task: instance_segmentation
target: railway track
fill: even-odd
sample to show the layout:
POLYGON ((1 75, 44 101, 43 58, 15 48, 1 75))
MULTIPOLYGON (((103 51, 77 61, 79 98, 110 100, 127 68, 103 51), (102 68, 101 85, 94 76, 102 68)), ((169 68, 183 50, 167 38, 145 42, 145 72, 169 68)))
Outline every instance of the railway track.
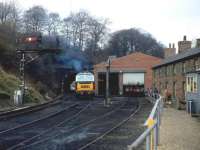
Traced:
POLYGON ((0 126, 0 132, 6 130, 25 124, 34 120, 42 119, 43 118, 50 115, 55 114, 55 113, 65 109, 65 108, 75 101, 77 101, 78 100, 74 97, 59 97, 61 98, 54 101, 56 102, 47 103, 46 105, 42 105, 42 107, 38 106, 36 106, 40 108, 39 109, 35 109, 31 107, 28 109, 31 109, 27 112, 28 111, 23 111, 23 112, 19 114, 17 110, 17 112, 13 111, 12 114, 11 118, 10 116, 10 112, 8 116, 6 114, 2 115, 4 116, 4 119, 0 120, 1 121, 0 126), (18 114, 15 114, 16 113, 18 114))
POLYGON ((55 99, 48 102, 45 102, 45 103, 33 106, 22 108, 16 110, 12 110, 1 113, 0 114, 0 121, 5 120, 9 118, 15 117, 21 115, 30 113, 41 110, 45 108, 60 104, 61 103, 60 99, 62 99, 62 96, 60 96, 56 98, 55 99))
POLYGON ((6 130, 0 132, 0 149, 8 149, 14 145, 15 145, 34 136, 35 136, 44 130, 48 128, 51 128, 51 126, 57 126, 55 125, 63 121, 63 115, 66 118, 70 117, 70 116, 75 114, 81 110, 83 108, 78 108, 76 107, 80 104, 72 102, 74 103, 72 104, 66 108, 60 111, 55 113, 33 121, 20 125, 10 129, 6 130), (30 129, 34 129, 35 131, 36 132, 31 132, 30 129))
POLYGON ((118 123, 114 126, 103 133, 97 137, 93 140, 79 148, 77 149, 79 150, 83 150, 89 147, 97 142, 110 133, 121 126, 125 123, 131 118, 141 109, 141 105, 138 104, 138 107, 134 110, 132 114, 131 114, 120 122, 118 123))
POLYGON ((64 123, 59 127, 61 128, 56 128, 55 133, 42 136, 38 137, 35 140, 33 139, 29 141, 22 143, 16 147, 13 148, 20 149, 59 149, 61 148, 71 150, 81 150, 85 149, 91 145, 95 143, 114 130, 119 127, 135 115, 136 112, 140 110, 140 108, 139 104, 135 103, 131 105, 130 104, 129 100, 123 104, 119 104, 117 108, 112 108, 107 112, 101 115, 93 115, 96 117, 91 118, 91 114, 88 119, 82 117, 81 119, 85 120, 80 123, 81 122, 79 121, 77 122, 79 123, 75 122, 81 118, 78 118, 74 120, 71 120, 71 124, 62 122, 64 123), (117 118, 116 115, 120 115, 117 118), (130 106, 132 107, 134 108, 130 108, 130 106))
MULTIPOLYGON (((29 145, 33 143, 41 142, 41 138, 42 140, 43 138, 42 136, 44 135, 49 138, 49 136, 54 136, 55 136, 56 132, 54 133, 52 133, 51 132, 56 130, 56 128, 61 128, 70 122, 74 122, 72 121, 77 120, 81 119, 77 117, 80 117, 84 111, 87 115, 88 117, 88 113, 86 108, 88 108, 90 106, 92 109, 92 104, 99 104, 102 106, 103 106, 103 104, 102 102, 100 102, 96 101, 98 102, 93 102, 89 104, 76 114, 67 119, 64 120, 55 126, 44 131, 42 133, 32 137, 33 138, 28 138, 28 139, 21 142, 9 148, 9 150, 14 149, 19 149, 25 145, 29 145), (52 134, 50 135, 48 134, 50 133, 52 134), (102 104, 101 104, 99 103, 102 103, 102 104)), ((46 140, 45 138, 44 140, 46 140)))
POLYGON ((15 111, 10 112, 7 114, 8 113, 1 114, 2 118, 0 121, 0 132, 8 129, 13 128, 20 125, 25 124, 32 121, 33 120, 41 119, 46 116, 53 114, 61 110, 66 109, 64 108, 68 105, 70 105, 70 100, 63 97, 59 99, 46 103, 41 106, 40 105, 32 107, 29 107, 29 110, 15 111))

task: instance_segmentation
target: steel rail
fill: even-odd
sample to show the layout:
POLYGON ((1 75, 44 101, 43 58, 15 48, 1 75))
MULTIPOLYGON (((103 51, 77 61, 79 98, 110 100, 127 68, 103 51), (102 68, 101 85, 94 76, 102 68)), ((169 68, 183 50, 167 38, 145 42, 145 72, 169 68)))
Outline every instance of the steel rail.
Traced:
POLYGON ((79 150, 83 150, 88 147, 97 142, 110 133, 121 126, 129 120, 134 116, 135 116, 136 113, 141 109, 141 105, 139 103, 139 105, 133 113, 125 119, 123 120, 113 127, 98 137, 85 145, 78 149, 79 150))

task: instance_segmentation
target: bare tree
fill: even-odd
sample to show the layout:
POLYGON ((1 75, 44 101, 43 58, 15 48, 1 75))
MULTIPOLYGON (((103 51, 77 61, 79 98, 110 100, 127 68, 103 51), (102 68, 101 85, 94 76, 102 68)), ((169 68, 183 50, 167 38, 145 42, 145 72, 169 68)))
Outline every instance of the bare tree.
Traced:
POLYGON ((0 2, 0 25, 4 25, 9 26, 14 30, 16 29, 18 23, 19 23, 20 18, 19 14, 20 16, 20 13, 16 3, 14 2, 0 2))
POLYGON ((86 41, 89 29, 88 22, 89 18, 89 14, 86 12, 82 11, 78 13, 77 13, 74 19, 75 22, 77 26, 78 32, 78 45, 81 50, 83 50, 84 45, 85 47, 84 42, 86 41))
POLYGON ((102 44, 99 42, 101 42, 103 38, 107 33, 108 31, 107 26, 109 22, 107 19, 99 20, 98 20, 94 18, 90 18, 89 23, 89 33, 90 39, 92 42, 94 52, 95 51, 99 45, 97 44, 102 44))
POLYGON ((61 31, 66 39, 66 42, 67 46, 70 46, 72 42, 72 29, 71 25, 72 25, 71 19, 69 16, 68 18, 64 18, 62 22, 62 27, 61 31))
POLYGON ((45 9, 41 6, 35 6, 31 8, 24 12, 23 19, 25 26, 26 33, 27 32, 39 32, 44 31, 45 26, 47 22, 47 13, 45 9))
POLYGON ((96 63, 96 60, 98 60, 99 55, 98 51, 102 48, 104 38, 108 31, 107 26, 107 24, 110 22, 106 19, 99 20, 95 18, 90 17, 89 22, 88 21, 89 28, 88 37, 86 45, 86 52, 89 57, 93 63, 96 63))
POLYGON ((0 2, 0 22, 1 24, 5 24, 8 20, 10 18, 11 12, 12 7, 10 3, 8 3, 0 2))
POLYGON ((51 13, 48 15, 47 30, 49 35, 57 35, 58 33, 58 32, 60 25, 61 22, 60 17, 58 13, 51 13))
POLYGON ((73 13, 68 17, 63 20, 64 32, 67 36, 68 38, 70 35, 70 41, 74 47, 78 47, 80 50, 84 50, 89 28, 88 23, 89 18, 89 14, 88 13, 84 11, 81 11, 77 13, 73 13))
POLYGON ((78 47, 80 50, 91 49, 91 51, 95 51, 99 46, 103 36, 104 36, 107 31, 107 28, 108 20, 104 19, 101 20, 94 17, 85 11, 79 11, 81 12, 69 14, 71 15, 63 20, 63 32, 65 36, 70 42, 74 47, 78 47))

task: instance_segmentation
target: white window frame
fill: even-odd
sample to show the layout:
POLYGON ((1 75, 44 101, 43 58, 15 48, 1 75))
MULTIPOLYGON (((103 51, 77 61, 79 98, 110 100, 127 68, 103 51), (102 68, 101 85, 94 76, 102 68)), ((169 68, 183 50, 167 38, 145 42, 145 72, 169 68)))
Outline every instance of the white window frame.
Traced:
POLYGON ((186 89, 188 91, 186 92, 197 93, 198 86, 197 83, 197 74, 191 74, 193 75, 188 75, 186 79, 186 83, 187 84, 186 87, 187 85, 186 89), (195 86, 196 84, 196 88, 195 86))

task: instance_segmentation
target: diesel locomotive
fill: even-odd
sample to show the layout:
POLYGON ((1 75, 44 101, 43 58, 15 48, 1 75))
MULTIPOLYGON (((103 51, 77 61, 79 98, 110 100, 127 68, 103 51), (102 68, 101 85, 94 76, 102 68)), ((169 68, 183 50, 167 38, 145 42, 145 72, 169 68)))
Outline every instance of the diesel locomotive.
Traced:
POLYGON ((94 75, 90 72, 81 72, 77 74, 75 78, 75 92, 77 96, 93 96, 95 91, 95 86, 94 75))

